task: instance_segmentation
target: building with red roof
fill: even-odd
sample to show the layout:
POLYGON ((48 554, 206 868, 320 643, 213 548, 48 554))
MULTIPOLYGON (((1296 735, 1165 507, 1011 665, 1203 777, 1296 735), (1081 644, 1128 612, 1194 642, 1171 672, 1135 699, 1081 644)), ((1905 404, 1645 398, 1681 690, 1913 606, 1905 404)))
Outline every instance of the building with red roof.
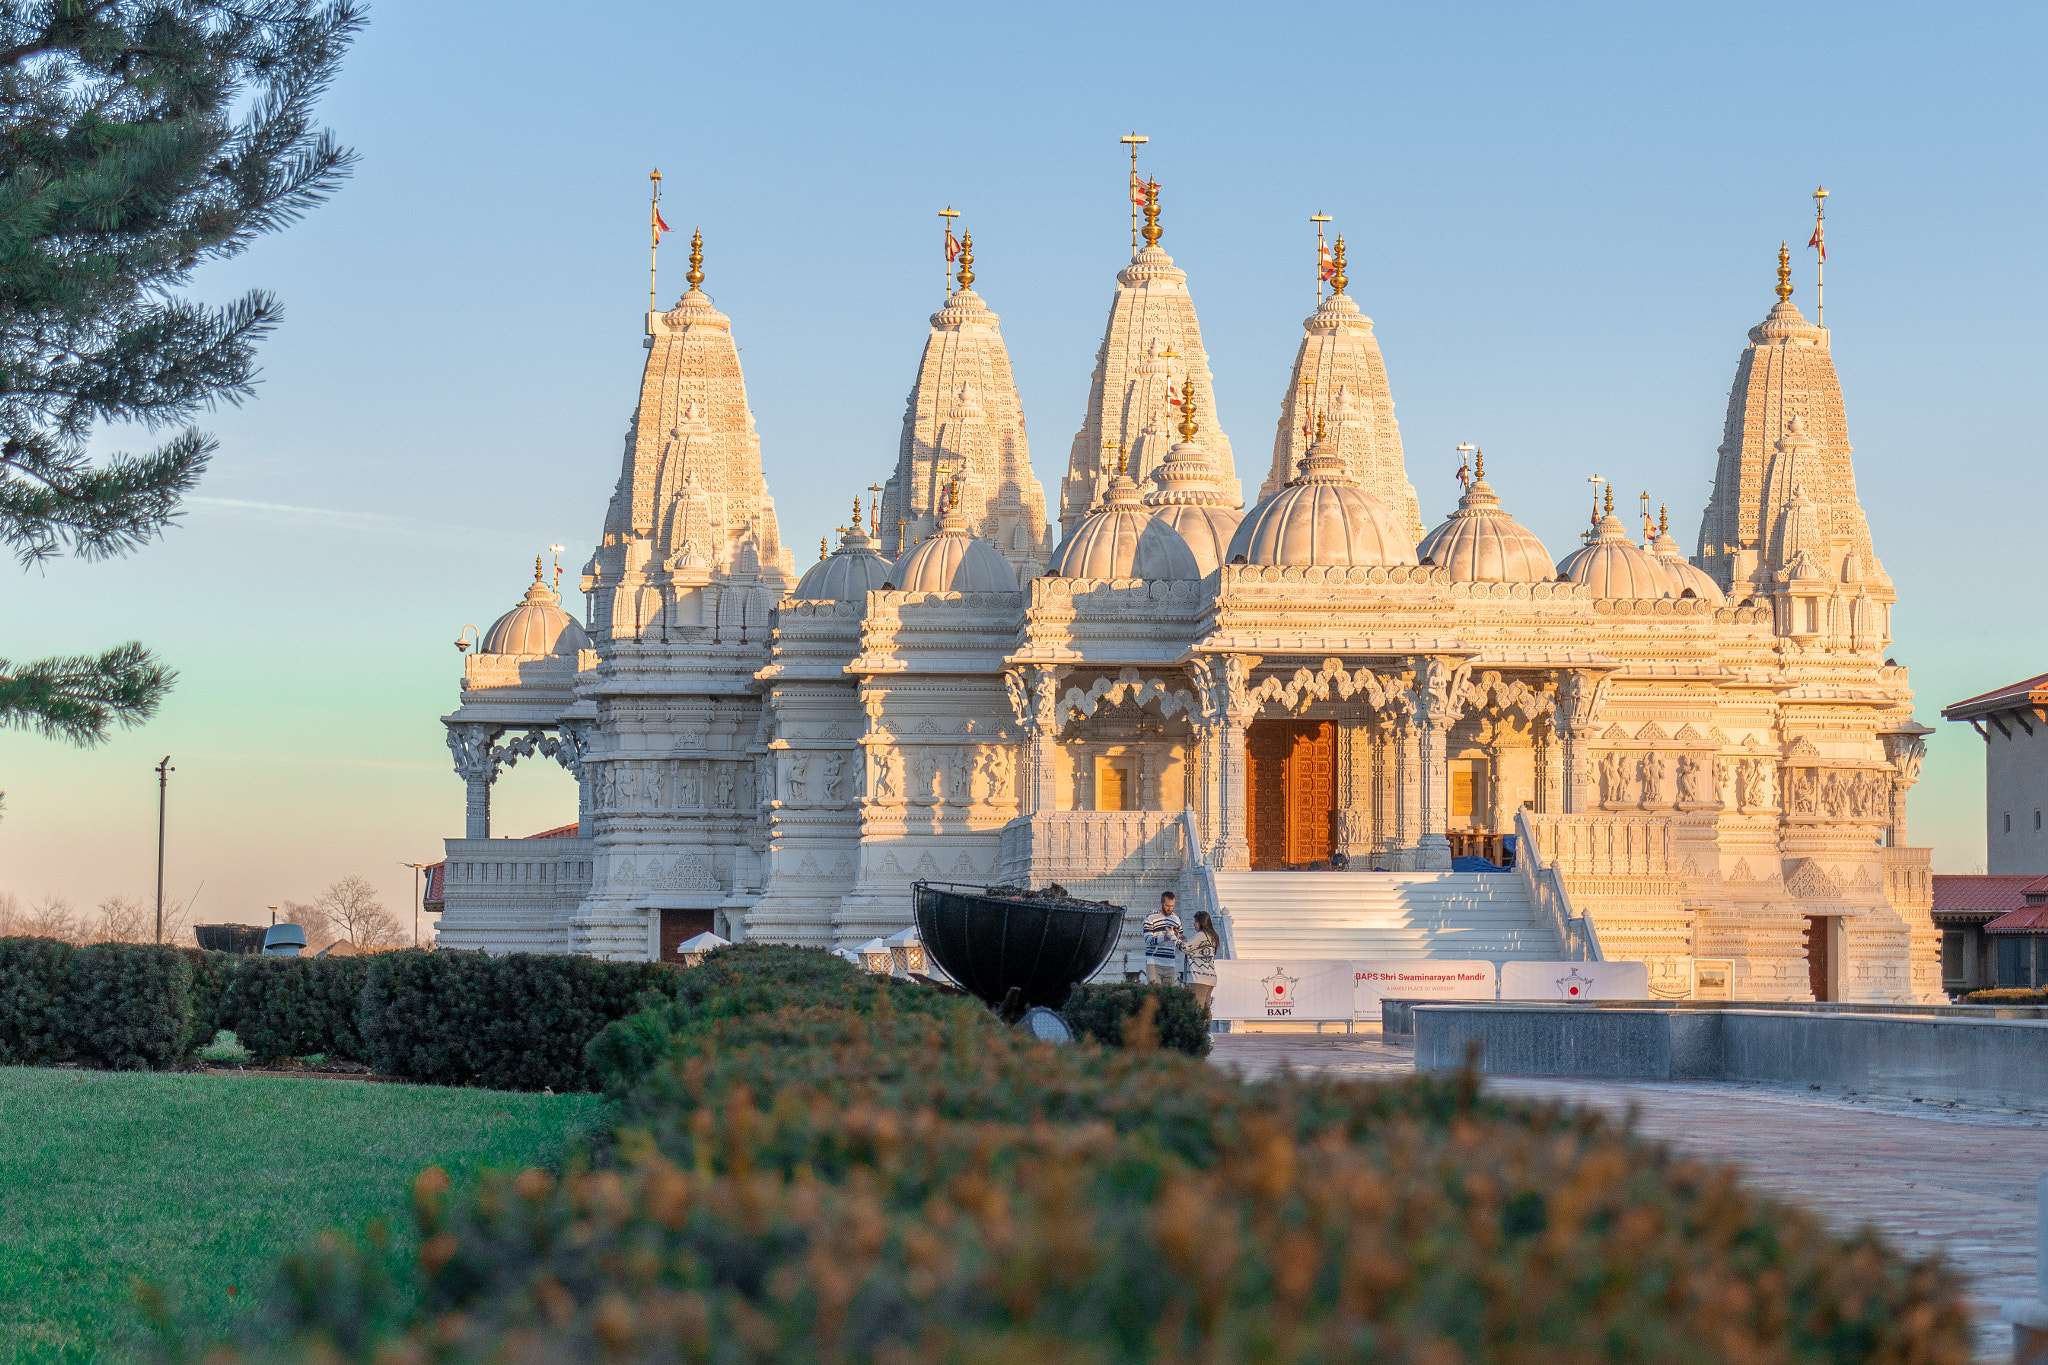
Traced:
POLYGON ((2048 811, 2048 674, 2042 674, 1945 706, 1943 719, 1970 724, 1986 743, 1986 865, 1990 874, 2048 874, 2048 829, 2044 829, 2044 811, 2048 811))

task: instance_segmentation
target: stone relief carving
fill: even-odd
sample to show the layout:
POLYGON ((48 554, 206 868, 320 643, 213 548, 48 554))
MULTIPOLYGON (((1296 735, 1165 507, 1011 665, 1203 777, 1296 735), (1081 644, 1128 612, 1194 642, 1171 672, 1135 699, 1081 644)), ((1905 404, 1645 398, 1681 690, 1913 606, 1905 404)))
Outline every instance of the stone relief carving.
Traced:
POLYGON ((1679 799, 1682 803, 1705 804, 1708 800, 1705 788, 1706 764, 1694 754, 1686 753, 1680 757, 1678 767, 1679 799))
POLYGON ((1668 773, 1668 765, 1660 753, 1652 751, 1642 756, 1637 765, 1637 775, 1640 783, 1642 804, 1647 807, 1663 804, 1662 794, 1665 780, 1668 773))
POLYGON ((718 765, 714 785, 714 798, 716 806, 722 809, 731 809, 734 803, 735 785, 733 766, 729 762, 718 765))
POLYGON ((794 804, 802 804, 808 800, 808 786, 807 777, 810 758, 806 751, 796 750, 789 753, 784 775, 785 801, 794 804))
POLYGON ((973 780, 975 769, 975 761, 972 746, 960 746, 954 752, 951 762, 951 786, 950 799, 958 804, 967 805, 973 803, 973 780))
POLYGON ((1602 754, 1598 762, 1598 778, 1603 803, 1619 805, 1627 801, 1628 763, 1625 755, 1618 751, 1610 750, 1602 754))
POLYGON ((876 747, 873 751, 875 770, 875 792, 877 801, 892 802, 900 799, 896 769, 896 755, 887 747, 876 747))
POLYGON ((1194 706, 1194 696, 1185 689, 1174 689, 1158 678, 1142 679, 1136 668, 1121 669, 1116 678, 1098 678, 1085 692, 1079 688, 1069 688, 1060 699, 1059 708, 1062 713, 1091 717, 1101 705, 1114 708, 1127 702, 1140 707, 1152 701, 1158 701, 1161 716, 1169 717, 1179 712, 1191 712, 1194 706))
POLYGON ((1015 752, 1008 746, 988 746, 982 750, 981 771, 986 784, 988 799, 993 801, 1002 799, 1010 795, 1015 752))
POLYGON ((1249 703, 1276 702, 1287 712, 1301 713, 1314 701, 1347 700, 1358 695, 1374 710, 1384 708, 1392 698, 1395 690, 1366 667, 1347 672, 1338 658, 1324 658, 1320 669, 1313 672, 1305 667, 1297 668, 1291 677, 1283 681, 1279 676, 1268 676, 1245 694, 1249 703))
POLYGON ((841 789, 844 778, 845 757, 841 751, 830 751, 825 759, 822 780, 823 797, 829 802, 838 802, 843 799, 841 789))

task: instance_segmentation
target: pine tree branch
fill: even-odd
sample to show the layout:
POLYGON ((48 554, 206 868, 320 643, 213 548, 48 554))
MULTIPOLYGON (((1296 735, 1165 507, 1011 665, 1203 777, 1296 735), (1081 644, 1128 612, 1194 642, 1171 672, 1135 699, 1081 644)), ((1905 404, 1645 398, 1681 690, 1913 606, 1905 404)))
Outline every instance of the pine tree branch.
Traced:
POLYGON ((130 642, 93 657, 84 655, 46 659, 12 669, 8 660, 0 659, 0 727, 28 730, 86 748, 104 741, 111 725, 136 726, 152 716, 176 679, 176 673, 158 663, 139 642, 130 642))

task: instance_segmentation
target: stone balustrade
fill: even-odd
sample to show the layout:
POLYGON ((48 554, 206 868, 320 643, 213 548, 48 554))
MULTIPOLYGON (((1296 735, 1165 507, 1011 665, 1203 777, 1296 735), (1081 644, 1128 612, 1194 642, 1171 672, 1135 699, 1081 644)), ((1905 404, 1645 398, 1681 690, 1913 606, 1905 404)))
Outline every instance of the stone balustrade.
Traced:
POLYGON ((447 860, 443 883, 443 909, 436 942, 443 948, 490 948, 494 951, 567 952, 566 926, 592 885, 595 840, 588 838, 552 838, 548 839, 452 839, 445 841, 447 860))
POLYGON ((1677 878, 1678 866, 1670 822, 1666 818, 1602 814, 1531 814, 1526 815, 1542 862, 1568 878, 1677 878))

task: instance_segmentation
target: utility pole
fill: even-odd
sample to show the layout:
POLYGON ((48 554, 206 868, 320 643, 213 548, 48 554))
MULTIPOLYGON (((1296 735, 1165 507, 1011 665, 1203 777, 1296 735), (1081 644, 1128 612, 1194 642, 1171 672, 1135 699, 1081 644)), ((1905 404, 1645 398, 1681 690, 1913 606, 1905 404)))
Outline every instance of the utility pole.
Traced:
POLYGON ((419 947, 419 922, 423 907, 420 879, 422 870, 429 865, 412 862, 401 862, 397 865, 410 867, 414 870, 415 878, 413 941, 413 948, 419 947))
POLYGON ((160 946, 163 941, 163 900, 167 788, 168 775, 175 770, 170 763, 170 756, 166 755, 155 770, 159 778, 160 794, 157 851, 156 912, 155 942, 160 946))

